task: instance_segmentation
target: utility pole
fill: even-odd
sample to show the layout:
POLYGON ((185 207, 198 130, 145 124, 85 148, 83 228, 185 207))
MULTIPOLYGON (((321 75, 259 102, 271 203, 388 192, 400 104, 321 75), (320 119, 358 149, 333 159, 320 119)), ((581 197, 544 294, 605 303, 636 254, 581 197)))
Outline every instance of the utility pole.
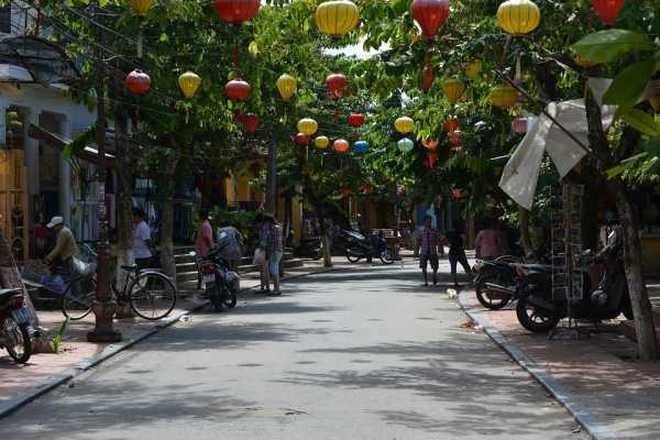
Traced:
MULTIPOLYGON (((105 166, 101 165, 98 174, 99 180, 98 201, 99 241, 97 247, 97 278, 96 297, 92 308, 95 315, 95 329, 86 335, 89 342, 119 342, 123 336, 113 328, 113 318, 117 309, 117 303, 114 301, 110 287, 111 277, 111 258, 106 207, 105 202, 105 186, 109 171, 105 166)), ((105 162, 105 153, 107 118, 105 104, 105 72, 103 59, 104 55, 101 49, 96 50, 96 79, 97 109, 96 138, 98 153, 101 164, 105 162)), ((104 31, 99 27, 99 46, 102 47, 104 43, 104 31)))

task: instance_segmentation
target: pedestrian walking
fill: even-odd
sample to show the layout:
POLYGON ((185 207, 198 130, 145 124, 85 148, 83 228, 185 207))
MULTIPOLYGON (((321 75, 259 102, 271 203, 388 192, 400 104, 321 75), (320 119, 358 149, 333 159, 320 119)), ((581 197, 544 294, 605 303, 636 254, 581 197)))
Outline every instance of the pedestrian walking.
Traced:
POLYGON ((453 222, 453 228, 445 233, 445 239, 449 246, 449 259, 451 270, 451 274, 454 282, 454 286, 458 289, 459 285, 457 279, 457 264, 460 263, 463 269, 466 274, 471 274, 471 269, 468 263, 464 247, 464 231, 461 224, 458 222, 453 222))
POLYGON ((265 257, 261 266, 261 291, 273 296, 280 295, 280 262, 283 255, 282 227, 272 215, 268 214, 262 214, 262 219, 259 234, 259 247, 258 251, 265 253, 265 257), (271 277, 273 282, 273 292, 270 291, 270 285, 271 277))
POLYGON ((496 258, 502 255, 502 250, 504 246, 502 242, 502 236, 499 230, 495 228, 493 222, 486 222, 487 226, 482 229, 476 236, 475 243, 476 257, 480 259, 491 260, 496 258))
POLYGON ((432 218, 426 215, 424 227, 417 234, 417 241, 419 248, 420 268, 422 269, 424 280, 424 286, 428 286, 428 275, 427 268, 430 263, 433 272, 433 286, 438 284, 437 274, 439 266, 438 252, 438 248, 440 244, 440 233, 432 226, 432 218))
POLYGON ((197 234, 195 244, 196 253, 198 257, 203 258, 208 257, 209 252, 214 246, 213 229, 209 220, 209 212, 206 210, 202 210, 199 214, 201 222, 197 234))
POLYGON ((153 258, 151 234, 151 230, 145 220, 145 214, 143 210, 139 208, 133 208, 134 235, 133 246, 133 250, 135 262, 139 269, 145 269, 153 266, 153 258))

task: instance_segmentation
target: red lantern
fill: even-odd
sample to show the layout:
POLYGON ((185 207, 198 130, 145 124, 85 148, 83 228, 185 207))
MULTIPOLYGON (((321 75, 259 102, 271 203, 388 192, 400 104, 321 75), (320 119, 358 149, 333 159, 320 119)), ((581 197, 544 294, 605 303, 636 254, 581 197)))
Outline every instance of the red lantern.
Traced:
POLYGON ((226 95, 230 100, 235 101, 243 101, 247 99, 250 95, 251 91, 251 86, 245 81, 241 79, 235 79, 226 83, 224 90, 226 95))
POLYGON ((449 140, 452 146, 452 151, 460 151, 461 149, 462 141, 461 136, 461 132, 459 131, 453 131, 449 136, 449 140))
POLYGON ((349 151, 350 147, 350 146, 349 142, 344 139, 337 139, 333 144, 334 150, 338 153, 345 153, 349 151))
POLYGON ((127 75, 125 81, 125 85, 129 92, 134 95, 138 96, 142 96, 148 93, 151 87, 151 81, 150 76, 138 69, 135 69, 127 75))
POLYGON ((252 113, 249 113, 245 115, 244 114, 242 123, 247 133, 252 134, 256 132, 260 124, 260 120, 258 116, 252 113))
POLYGON ((625 3, 625 0, 592 0, 592 5, 594 9, 604 23, 610 26, 613 25, 620 13, 625 3))
POLYGON ((254 18, 258 13, 260 6, 260 0, 215 0, 215 8, 218 15, 225 23, 239 25, 254 18))
POLYGON ((326 79, 326 85, 330 93, 333 97, 338 98, 342 97, 346 88, 348 84, 348 80, 344 74, 338 73, 329 75, 326 79))
POLYGON ((365 124, 366 119, 365 115, 361 113, 351 113, 348 118, 348 124, 352 126, 353 127, 360 127, 365 124))
POLYGON ((512 121, 512 130, 517 134, 523 134, 527 132, 528 128, 528 119, 526 118, 517 118, 512 121))
POLYGON ((460 126, 460 121, 457 119, 450 119, 445 122, 444 127, 449 133, 456 131, 460 126))
POLYGON ((454 199, 461 199, 465 197, 465 194, 463 189, 457 188, 452 190, 452 195, 454 199))
POLYGON ((309 145, 311 141, 310 137, 302 133, 298 133, 294 138, 294 142, 299 145, 304 146, 305 146, 309 145))
POLYGON ((423 71, 423 77, 422 84, 421 88, 423 92, 428 92, 432 86, 433 82, 435 78, 432 65, 430 59, 423 71))
POLYGON ((439 144, 437 140, 429 138, 427 138, 422 141, 423 146, 429 150, 434 151, 436 150, 439 144))
POLYGON ((445 22, 449 15, 449 0, 413 0, 412 5, 412 11, 413 17, 417 22, 421 28, 424 36, 429 39, 434 38, 437 34, 439 29, 445 22))
POLYGON ((439 159, 439 157, 437 153, 433 152, 428 152, 424 160, 424 166, 428 169, 433 169, 439 159))

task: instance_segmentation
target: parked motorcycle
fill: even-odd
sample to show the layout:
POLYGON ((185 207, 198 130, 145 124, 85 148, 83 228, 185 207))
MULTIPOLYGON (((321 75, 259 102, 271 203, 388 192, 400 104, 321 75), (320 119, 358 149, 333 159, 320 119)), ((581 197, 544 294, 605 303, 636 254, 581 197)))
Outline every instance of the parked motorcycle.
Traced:
POLYGON ((372 234, 365 236, 355 231, 341 230, 340 235, 344 241, 346 250, 346 255, 349 262, 355 263, 364 258, 368 259, 379 258, 385 265, 393 264, 394 260, 391 250, 388 247, 383 237, 378 235, 372 234))
MULTIPOLYGON (((217 246, 209 252, 208 256, 199 261, 199 269, 202 276, 202 288, 204 289, 209 300, 217 312, 222 312, 226 308, 233 309, 237 303, 237 295, 240 289, 240 276, 235 272, 230 269, 230 265, 222 255, 224 246, 217 246)), ((197 256, 194 252, 190 255, 197 256)))
POLYGON ((322 253, 321 239, 317 237, 317 238, 304 239, 300 244, 295 250, 295 255, 302 258, 310 258, 314 260, 318 260, 322 258, 323 254, 322 253))
POLYGON ((516 288, 516 273, 515 264, 520 262, 518 258, 510 256, 503 256, 491 261, 485 260, 478 260, 472 270, 476 274, 473 280, 478 301, 485 307, 492 310, 497 310, 501 309, 511 302, 515 298, 516 288))
POLYGON ((28 362, 32 352, 32 343, 29 330, 30 324, 29 314, 24 307, 24 300, 22 288, 16 289, 0 289, 0 349, 4 348, 15 361, 24 364, 28 362))
POLYGON ((623 313, 627 319, 633 319, 631 303, 622 258, 622 242, 619 231, 615 230, 610 238, 611 243, 595 257, 589 250, 581 257, 580 265, 585 268, 582 272, 583 278, 583 292, 582 299, 576 303, 569 304, 565 296, 553 297, 552 286, 552 266, 540 265, 521 265, 517 267, 517 289, 518 302, 516 310, 518 319, 522 326, 530 331, 540 333, 552 330, 561 319, 570 315, 577 319, 586 319, 596 321, 614 319, 623 313), (604 268, 599 284, 593 290, 588 272, 604 268))

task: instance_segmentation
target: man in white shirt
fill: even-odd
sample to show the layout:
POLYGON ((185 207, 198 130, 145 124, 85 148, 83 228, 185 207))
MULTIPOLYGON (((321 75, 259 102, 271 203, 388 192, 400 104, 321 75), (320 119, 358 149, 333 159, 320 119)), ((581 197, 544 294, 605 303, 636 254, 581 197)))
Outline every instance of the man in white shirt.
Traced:
POLYGON ((139 208, 133 208, 133 219, 135 227, 134 232, 134 240, 133 251, 136 265, 141 269, 152 267, 153 258, 151 236, 151 232, 149 227, 145 220, 145 213, 139 208))

